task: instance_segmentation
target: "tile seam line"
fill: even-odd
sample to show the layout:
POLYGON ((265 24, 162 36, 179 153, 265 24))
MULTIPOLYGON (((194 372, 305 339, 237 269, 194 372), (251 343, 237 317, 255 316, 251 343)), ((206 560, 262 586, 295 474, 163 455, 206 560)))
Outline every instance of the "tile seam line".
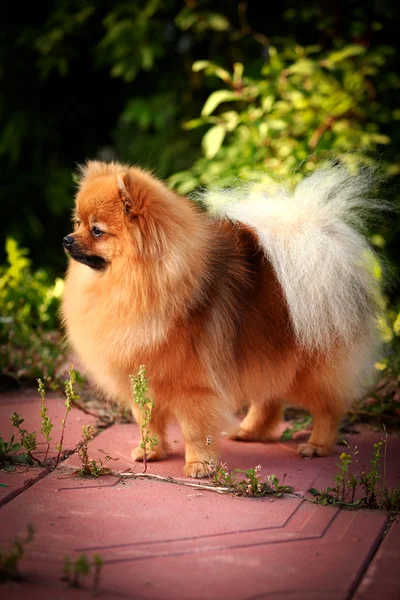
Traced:
POLYGON ((366 559, 365 563, 362 568, 357 579, 351 587, 345 600, 353 600, 365 576, 367 571, 386 537, 392 525, 391 521, 386 516, 387 522, 383 524, 380 532, 378 540, 375 542, 373 550, 370 556, 366 559))
MULTIPOLYGON (((118 545, 107 546, 106 548, 109 549, 125 547, 131 547, 144 546, 159 544, 177 543, 200 539, 210 539, 218 537, 265 531, 272 531, 285 528, 292 518, 303 504, 305 500, 302 500, 296 507, 294 511, 290 514, 282 524, 277 526, 249 529, 238 530, 226 532, 204 535, 179 538, 175 538, 164 540, 158 540, 146 542, 135 542, 131 544, 125 544, 124 546, 118 545)), ((76 548, 80 552, 97 551, 103 548, 95 546, 97 547, 88 547, 76 548)))
POLYGON ((28 490, 41 480, 51 473, 48 469, 44 469, 43 473, 39 473, 34 479, 29 479, 23 486, 23 487, 16 490, 0 500, 0 509, 19 496, 28 490))
POLYGON ((336 519, 340 513, 340 509, 337 509, 335 513, 332 516, 332 517, 327 524, 326 524, 319 537, 322 539, 325 535, 329 528, 333 523, 336 519))
POLYGON ((119 480, 111 484, 104 485, 100 485, 100 480, 98 485, 89 486, 91 485, 81 486, 79 486, 79 488, 74 487, 66 488, 59 488, 56 490, 60 492, 69 491, 78 491, 85 490, 102 489, 111 488, 115 486, 119 483, 119 480))
POLYGON ((159 554, 135 557, 118 558, 106 560, 104 560, 104 565, 110 565, 128 562, 137 562, 145 560, 162 559, 183 556, 198 555, 207 553, 212 554, 228 551, 276 545, 278 544, 293 543, 300 541, 308 541, 321 539, 320 535, 311 535, 295 539, 279 540, 268 541, 246 544, 240 544, 232 546, 219 546, 212 548, 203 548, 159 554))
MULTIPOLYGON (((28 480, 23 486, 23 487, 16 490, 0 500, 0 509, 20 495, 28 490, 36 484, 47 476, 49 476, 57 472, 57 468, 53 469, 54 468, 42 466, 43 472, 38 474, 35 478, 28 480)), ((71 454, 70 454, 60 462, 60 466, 74 454, 76 453, 76 449, 74 449, 71 454)), ((106 487, 112 487, 120 482, 121 477, 111 486, 103 486, 106 487)), ((92 486, 85 486, 86 490, 92 486)), ((65 449, 66 452, 70 449, 65 449)), ((74 488, 68 488, 71 489, 76 489, 74 488)))

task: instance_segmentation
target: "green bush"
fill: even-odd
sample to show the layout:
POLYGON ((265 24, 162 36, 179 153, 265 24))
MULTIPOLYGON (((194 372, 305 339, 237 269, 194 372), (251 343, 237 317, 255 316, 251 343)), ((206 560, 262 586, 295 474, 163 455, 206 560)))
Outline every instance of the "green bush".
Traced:
POLYGON ((39 377, 53 377, 63 357, 60 347, 60 336, 57 317, 59 299, 63 288, 63 282, 60 278, 52 282, 44 270, 32 271, 27 249, 19 247, 14 239, 8 237, 6 244, 7 264, 0 267, 0 374, 19 379, 25 378, 32 379, 39 377))
MULTIPOLYGON (((206 76, 220 79, 220 88, 211 93, 204 105, 200 117, 186 122, 186 129, 208 127, 202 139, 203 156, 188 170, 177 173, 170 178, 170 182, 180 193, 187 193, 202 185, 228 185, 233 181, 267 181, 272 177, 291 182, 297 181, 310 172, 325 158, 338 157, 345 160, 347 154, 356 152, 371 164, 377 161, 374 157, 381 146, 390 144, 390 137, 381 131, 381 125, 396 116, 397 112, 383 105, 381 97, 371 90, 378 75, 392 49, 386 47, 373 52, 360 45, 349 45, 327 53, 316 47, 286 46, 281 49, 269 46, 268 59, 253 75, 246 74, 245 64, 236 63, 232 72, 222 68, 212 62, 203 60, 195 62, 192 67, 195 72, 204 71, 206 76)), ((380 161, 380 169, 391 176, 400 173, 400 165, 389 161, 380 161)), ((400 79, 391 77, 384 84, 393 88, 399 84, 400 79)))
MULTIPOLYGON (((1 205, 0 234, 11 235, 30 250, 35 265, 52 269, 54 274, 62 274, 66 261, 59 242, 66 233, 74 188, 71 174, 75 165, 89 158, 118 159, 152 168, 163 178, 184 172, 171 181, 183 191, 233 175, 247 179, 253 166, 260 177, 262 168, 282 176, 301 165, 301 173, 313 168, 314 153, 378 150, 384 164, 397 164, 400 138, 398 99, 398 69, 400 60, 397 52, 399 3, 389 0, 381 4, 372 0, 332 3, 286 1, 280 6, 268 8, 268 20, 261 2, 182 2, 178 0, 110 3, 103 0, 60 0, 56 3, 40 3, 21 13, 18 4, 4 5, 0 70, 0 185, 1 205), (193 122, 210 93, 217 92, 208 103, 203 120, 208 131, 203 143, 206 156, 201 158, 202 127, 183 129, 182 122, 193 122), (223 78, 203 77, 201 64, 223 78)), ((389 240, 395 260, 400 263, 400 254, 389 240)))

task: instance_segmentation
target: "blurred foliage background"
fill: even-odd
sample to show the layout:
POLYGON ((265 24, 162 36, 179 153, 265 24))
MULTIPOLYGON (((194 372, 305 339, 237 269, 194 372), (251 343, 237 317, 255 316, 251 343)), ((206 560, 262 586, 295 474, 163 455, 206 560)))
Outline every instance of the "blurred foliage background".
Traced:
MULTIPOLYGON (((3 316, 0 325, 0 341, 4 352, 17 309, 37 320, 46 332, 54 326, 58 288, 54 278, 62 276, 66 263, 60 240, 69 232, 76 164, 89 158, 116 159, 149 168, 184 195, 205 185, 275 178, 296 182, 328 157, 361 153, 364 161, 376 166, 384 179, 384 197, 396 204, 400 195, 400 131, 398 31, 400 4, 392 0, 337 0, 288 0, 278 3, 196 0, 107 1, 103 0, 59 0, 53 3, 30 3, 22 11, 16 2, 0 4, 0 211, 0 264, 0 298, 3 316), (27 281, 37 281, 42 295, 27 293, 27 281), (9 242, 7 260, 5 240, 7 236, 17 243, 9 242), (20 247, 29 248, 30 261, 20 247), (18 274, 10 280, 10 267, 18 274)), ((387 297, 389 322, 386 338, 398 343, 394 325, 399 311, 398 269, 400 264, 399 219, 395 213, 383 224, 374 224, 370 233, 372 243, 385 255, 395 276, 387 297)))

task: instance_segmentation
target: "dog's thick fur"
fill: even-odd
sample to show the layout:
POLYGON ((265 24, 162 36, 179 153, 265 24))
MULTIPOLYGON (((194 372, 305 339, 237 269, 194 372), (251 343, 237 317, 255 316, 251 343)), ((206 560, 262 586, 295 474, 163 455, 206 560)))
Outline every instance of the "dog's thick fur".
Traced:
MULTIPOLYGON (((82 170, 76 202, 76 226, 66 246, 71 258, 67 275, 62 307, 68 337, 92 379, 109 397, 126 406, 132 406, 129 376, 143 363, 150 378, 150 392, 156 401, 151 424, 152 434, 158 435, 159 443, 151 452, 150 459, 161 459, 167 455, 166 424, 175 416, 182 427, 186 451, 185 475, 196 477, 207 476, 209 462, 217 458, 217 439, 226 415, 249 404, 247 416, 231 435, 231 439, 268 441, 280 418, 282 401, 297 403, 311 412, 315 423, 309 442, 298 446, 302 456, 326 455, 333 449, 340 417, 351 401, 359 397, 376 355, 377 285, 368 263, 372 255, 367 243, 356 228, 368 203, 364 198, 368 181, 362 174, 353 178, 343 167, 326 168, 303 180, 292 196, 283 191, 273 196, 239 193, 239 202, 228 203, 223 213, 215 217, 199 209, 194 202, 178 196, 145 171, 114 163, 89 162, 82 170), (213 439, 211 446, 206 444, 207 435, 213 439)), ((139 461, 143 452, 138 448, 132 454, 139 461)))

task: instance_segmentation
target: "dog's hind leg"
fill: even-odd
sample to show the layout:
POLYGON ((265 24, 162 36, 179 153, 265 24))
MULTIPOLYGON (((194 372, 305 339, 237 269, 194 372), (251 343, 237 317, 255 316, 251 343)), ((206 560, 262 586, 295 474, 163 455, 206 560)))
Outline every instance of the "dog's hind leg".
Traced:
POLYGON ((247 415, 236 429, 229 433, 229 439, 240 441, 257 441, 264 442, 273 441, 277 437, 273 435, 282 417, 282 404, 280 400, 271 400, 264 403, 252 403, 249 408, 247 415))
POLYGON ((299 381, 297 389, 293 393, 294 401, 299 404, 310 412, 313 418, 313 427, 309 442, 299 444, 298 449, 298 453, 305 458, 310 458, 314 456, 326 456, 332 453, 336 442, 339 423, 344 412, 345 403, 340 394, 340 389, 335 377, 332 379, 320 373, 316 373, 311 376, 299 381))
POLYGON ((337 433, 340 420, 341 414, 337 412, 326 410, 328 411, 315 411, 312 413, 313 419, 313 427, 309 442, 298 444, 298 453, 305 458, 310 458, 314 456, 326 456, 332 453, 337 437, 337 433))

